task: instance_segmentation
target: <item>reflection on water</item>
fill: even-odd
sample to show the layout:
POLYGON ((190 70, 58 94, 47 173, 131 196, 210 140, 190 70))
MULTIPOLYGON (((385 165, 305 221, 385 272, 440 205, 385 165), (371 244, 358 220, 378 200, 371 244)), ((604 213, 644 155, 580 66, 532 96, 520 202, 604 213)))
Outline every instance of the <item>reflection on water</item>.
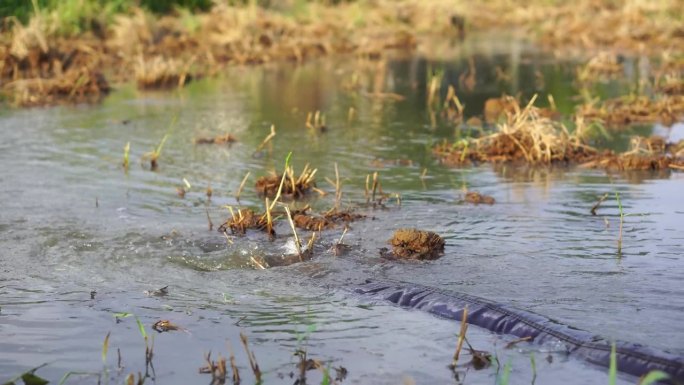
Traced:
MULTIPOLYGON (((369 62, 354 59, 231 69, 222 79, 199 82, 177 93, 139 93, 125 86, 101 105, 3 112, 1 119, 0 219, 0 373, 9 375, 50 361, 40 372, 54 381, 70 370, 99 371, 102 338, 111 331, 110 346, 120 348, 127 372, 144 371, 140 336, 131 317, 117 324, 111 314, 124 311, 136 314, 147 325, 166 318, 190 331, 155 335, 155 362, 158 379, 165 383, 197 383, 205 351, 228 353, 226 341, 232 344, 244 375, 250 376, 246 359, 239 351, 239 331, 247 333, 269 383, 293 383, 294 349, 306 342, 311 356, 348 368, 351 383, 395 384, 408 375, 420 383, 447 383, 453 375, 446 369, 454 350, 456 325, 424 314, 378 305, 369 307, 337 288, 370 277, 396 278, 469 293, 529 309, 608 337, 640 342, 684 354, 684 329, 679 319, 684 309, 684 295, 678 271, 683 253, 681 172, 612 174, 575 168, 538 168, 501 165, 448 170, 431 157, 431 144, 454 135, 453 125, 438 118, 433 126, 425 101, 429 74, 443 73, 442 98, 448 84, 454 84, 467 116, 480 115, 485 99, 507 93, 527 98, 538 92, 543 102, 550 93, 561 111, 571 112, 577 93, 573 86, 574 64, 555 61, 523 45, 470 41, 437 62, 411 57, 369 62), (256 178, 280 167, 291 150, 296 171, 308 163, 318 169, 318 187, 333 193, 334 163, 339 164, 345 207, 364 201, 365 175, 379 170, 383 191, 402 194, 402 207, 390 203, 387 209, 361 209, 372 218, 353 223, 344 238, 352 252, 336 258, 329 249, 343 233, 340 228, 321 235, 311 262, 264 271, 251 269, 250 257, 283 254, 292 234, 287 224, 278 224, 273 243, 255 233, 229 242, 215 231, 208 231, 207 212, 216 227, 229 215, 224 205, 260 207, 264 204, 251 189, 256 178), (377 255, 395 228, 410 226, 435 231, 447 238, 446 256, 432 263, 388 263, 377 255), (626 214, 622 257, 617 256, 618 206, 612 198, 605 201, 594 217, 588 211, 602 194, 619 192, 626 214), (137 162, 168 133, 158 172, 151 172, 137 162), (230 133, 239 140, 231 146, 193 145, 193 138, 230 133), (474 206, 460 203, 466 189, 494 196, 494 206, 474 206), (308 112, 324 112, 329 130, 321 134, 305 128, 308 112), (256 155, 254 151, 275 124, 277 133, 271 145, 256 155), (122 171, 123 146, 131 142, 131 169, 122 171), (170 285, 168 297, 147 297, 143 291, 170 285), (252 175, 238 204, 235 195, 246 172, 252 175), (185 179, 192 185, 183 200, 175 193, 185 179), (204 195, 208 185, 214 191, 210 200, 204 195)), ((498 353, 501 362, 512 362, 516 381, 531 380, 530 354, 537 356, 538 383, 591 383, 603 381, 605 371, 531 344, 504 351, 506 338, 471 328, 468 335, 473 346, 498 353)), ((492 383, 494 369, 468 373, 466 383, 492 383)), ((668 129, 656 126, 655 131, 677 139, 682 125, 668 129)), ((315 207, 329 208, 332 194, 308 202, 315 207)), ((612 144, 620 148, 630 141, 627 134, 612 144)))

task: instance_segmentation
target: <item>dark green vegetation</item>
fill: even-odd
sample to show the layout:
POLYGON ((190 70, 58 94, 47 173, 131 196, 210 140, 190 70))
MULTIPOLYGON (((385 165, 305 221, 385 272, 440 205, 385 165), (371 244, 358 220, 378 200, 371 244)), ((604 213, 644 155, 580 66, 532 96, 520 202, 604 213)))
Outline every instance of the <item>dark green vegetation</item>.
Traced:
POLYGON ((56 12, 62 15, 73 23, 74 30, 69 31, 74 33, 88 30, 93 27, 93 22, 100 22, 107 21, 113 14, 129 12, 134 7, 140 7, 154 13, 165 14, 181 8, 193 11, 208 11, 214 3, 210 0, 88 0, 3 0, 0 4, 0 18, 13 17, 25 24, 35 12, 36 8, 40 12, 56 12))

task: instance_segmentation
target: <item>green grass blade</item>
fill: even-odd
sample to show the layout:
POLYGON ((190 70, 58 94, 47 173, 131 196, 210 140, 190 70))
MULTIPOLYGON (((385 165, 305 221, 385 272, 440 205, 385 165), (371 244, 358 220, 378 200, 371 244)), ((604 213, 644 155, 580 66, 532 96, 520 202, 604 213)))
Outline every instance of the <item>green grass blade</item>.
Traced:
POLYGON ((650 372, 640 380, 639 385, 650 385, 670 378, 670 376, 666 373, 658 370, 654 370, 650 372))
POLYGON ((511 363, 509 360, 504 366, 503 371, 500 377, 499 378, 498 384, 501 385, 508 385, 509 383, 511 367, 511 363))
POLYGON ((103 364, 106 364, 107 354, 108 351, 110 334, 112 332, 108 332, 104 340, 102 350, 102 360, 103 364))
POLYGON ((616 346, 614 342, 611 347, 610 359, 609 370, 609 385, 615 385, 617 380, 617 365, 616 346))
POLYGON ((143 324, 137 316, 135 318, 141 335, 146 341, 147 339, 147 334, 145 328, 143 324))

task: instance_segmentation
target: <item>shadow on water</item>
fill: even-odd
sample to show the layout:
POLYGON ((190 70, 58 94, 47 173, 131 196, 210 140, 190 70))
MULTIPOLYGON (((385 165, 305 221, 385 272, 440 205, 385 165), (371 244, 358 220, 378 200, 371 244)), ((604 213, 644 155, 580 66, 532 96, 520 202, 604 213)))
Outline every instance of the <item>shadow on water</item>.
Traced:
MULTIPOLYGON (((207 351, 228 355, 227 340, 234 349, 243 375, 251 373, 239 341, 240 330, 248 334, 268 383, 293 383, 294 352, 311 324, 316 330, 305 336, 309 355, 335 366, 344 366, 355 383, 394 384, 409 376, 419 383, 453 382, 448 368, 456 340, 457 325, 427 315, 379 305, 370 307, 336 288, 371 277, 395 278, 468 293, 532 310, 608 337, 643 343, 682 353, 684 297, 678 270, 683 253, 681 173, 640 173, 616 174, 573 168, 522 168, 503 165, 453 169, 442 167, 431 155, 431 144, 454 136, 454 125, 440 119, 433 123, 425 103, 429 74, 442 73, 443 94, 448 84, 455 85, 467 117, 481 115, 485 100, 506 93, 545 101, 551 93, 560 111, 571 112, 579 94, 573 83, 575 63, 556 61, 521 44, 467 43, 447 60, 433 61, 412 57, 370 62, 351 59, 230 69, 222 79, 196 82, 178 93, 139 93, 125 86, 100 105, 4 112, 1 118, 0 243, 3 253, 0 268, 0 373, 16 373, 49 362, 39 373, 57 381, 67 370, 101 371, 102 339, 111 331, 110 349, 120 348, 126 373, 144 371, 144 346, 132 317, 117 323, 112 313, 133 312, 147 327, 164 318, 188 330, 155 335, 156 377, 163 383, 196 383, 207 351), (225 205, 261 208, 264 202, 253 192, 255 178, 280 168, 291 150, 296 171, 308 163, 318 169, 318 187, 330 193, 309 203, 318 208, 329 208, 334 189, 324 178, 334 179, 334 163, 339 165, 345 207, 364 201, 366 175, 378 170, 384 191, 402 194, 402 204, 383 209, 360 208, 370 218, 352 223, 344 239, 352 247, 348 255, 335 256, 330 250, 343 233, 341 226, 320 235, 312 261, 270 270, 254 270, 249 257, 292 253, 291 231, 286 223, 277 224, 274 242, 255 232, 228 242, 219 232, 207 230, 207 211, 216 226, 230 216, 225 205), (400 226, 433 230, 447 239, 445 256, 431 263, 393 263, 380 258, 378 251, 400 226), (621 258, 615 253, 619 215, 616 201, 607 199, 594 217, 589 211, 601 194, 619 192, 627 214, 621 258), (152 150, 167 133, 168 137, 155 173, 139 163, 142 154, 152 150), (230 145, 194 145, 194 138, 231 133, 238 141, 230 145), (494 206, 463 204, 466 189, 494 196, 494 206), (320 133, 305 127, 308 112, 325 113, 327 131, 320 133), (254 154, 274 123, 277 133, 271 145, 254 154), (131 169, 122 171, 123 146, 130 141, 131 169), (234 197, 246 172, 252 172, 239 202, 234 197), (169 285, 169 294, 159 298, 143 292, 169 285), (176 194, 186 178, 190 185, 183 199, 176 194)), ((568 358, 551 348, 520 344, 514 349, 504 349, 507 338, 471 328, 468 339, 476 347, 497 353, 502 363, 510 361, 520 382, 532 377, 529 354, 537 356, 538 384, 602 383, 604 371, 568 358)), ((469 371, 465 384, 491 383, 495 370, 469 371)), ((656 126, 655 131, 676 137, 682 129, 656 126)), ((630 141, 627 133, 611 144, 620 149, 630 141)), ((635 133, 648 134, 654 127, 637 127, 635 133)), ((107 365, 116 367, 113 349, 107 365)))

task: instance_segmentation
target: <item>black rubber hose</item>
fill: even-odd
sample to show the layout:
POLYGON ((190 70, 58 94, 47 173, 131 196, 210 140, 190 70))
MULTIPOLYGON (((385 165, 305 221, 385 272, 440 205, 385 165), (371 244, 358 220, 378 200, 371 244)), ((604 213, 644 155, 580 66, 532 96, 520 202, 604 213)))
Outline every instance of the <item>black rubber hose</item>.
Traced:
MULTIPOLYGON (((611 343, 607 340, 591 333, 573 328, 537 314, 496 303, 475 296, 432 288, 411 283, 396 281, 365 281, 367 283, 353 287, 353 291, 364 296, 384 300, 405 308, 419 309, 444 318, 461 321, 464 309, 468 307, 467 323, 501 334, 507 334, 522 338, 527 337, 537 344, 551 343, 560 344, 566 348, 568 353, 595 364, 608 367, 610 362, 611 343)), ((616 342, 617 370, 640 377, 653 370, 660 370, 672 376, 670 383, 684 383, 684 357, 638 344, 623 342, 616 342)))

